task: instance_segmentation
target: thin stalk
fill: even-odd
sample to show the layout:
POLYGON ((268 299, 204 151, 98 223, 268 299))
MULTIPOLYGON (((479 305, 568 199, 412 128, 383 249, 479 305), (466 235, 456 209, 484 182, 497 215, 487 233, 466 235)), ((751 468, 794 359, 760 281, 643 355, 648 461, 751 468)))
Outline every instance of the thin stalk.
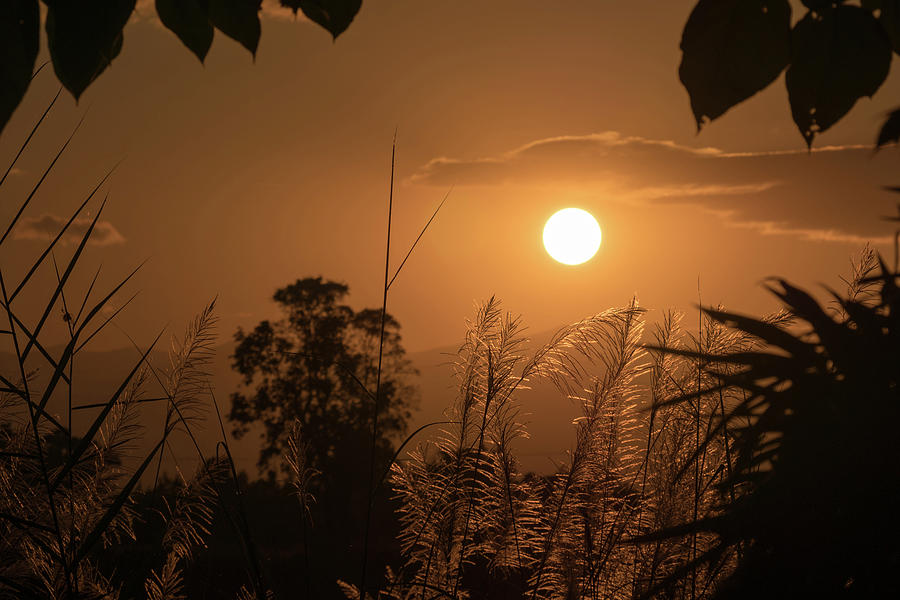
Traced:
POLYGON ((238 514, 240 518, 240 526, 232 521, 237 531, 239 540, 244 551, 251 570, 252 580, 258 600, 265 600, 266 596, 258 554, 252 539, 249 524, 246 518, 246 512, 244 506, 237 472, 227 439, 220 410, 211 385, 209 391, 215 410, 222 438, 221 444, 225 451, 231 471, 235 489, 235 495, 238 506, 238 514))
MULTIPOLYGON (((71 456, 73 451, 72 440, 72 431, 73 401, 72 397, 75 353, 73 353, 67 365, 69 370, 66 400, 67 404, 67 424, 68 434, 66 438, 68 455, 71 456)), ((75 529, 74 516, 75 512, 74 505, 74 496, 72 492, 74 485, 72 472, 70 470, 68 478, 69 487, 70 533, 70 545, 74 551, 75 529)), ((74 342, 75 334, 72 317, 69 310, 64 291, 62 288, 60 296, 62 301, 65 321, 70 338, 70 342, 74 342)), ((59 286, 63 286, 57 262, 55 258, 55 253, 51 253, 52 261, 59 286)), ((78 565, 75 563, 73 576, 75 581, 77 592, 78 572, 77 574, 78 565)))
MULTIPOLYGON (((642 477, 640 501, 637 517, 637 526, 640 527, 643 514, 643 507, 646 496, 646 485, 649 468, 649 460, 653 445, 653 431, 657 409, 657 401, 655 385, 652 390, 651 407, 648 426, 647 444, 642 467, 642 477)), ((639 545, 635 544, 633 563, 632 592, 636 591, 637 587, 638 571, 638 557, 639 545)))
MULTIPOLYGON (((391 166, 385 259, 382 311, 380 332, 378 362, 375 396, 373 404, 372 431, 372 443, 369 470, 369 480, 367 497, 371 498, 374 484, 378 431, 378 414, 382 375, 384 338, 387 315, 386 311, 388 295, 391 228, 395 166, 396 132, 392 146, 391 166)), ((367 508, 364 534, 363 555, 359 592, 359 600, 365 600, 365 593, 372 514, 374 502, 370 499, 367 508)))
MULTIPOLYGON (((135 403, 135 404, 164 401, 168 401, 170 397, 166 396, 165 397, 143 398, 137 398, 131 401, 135 403)), ((99 408, 105 407, 108 404, 104 402, 105 403, 95 403, 73 406, 72 411, 79 410, 99 408)))
POLYGON ((571 487, 574 483, 574 472, 576 465, 572 464, 569 469, 566 481, 563 487, 560 499, 555 511, 553 522, 548 532, 542 554, 541 562, 538 567, 536 580, 532 590, 531 599, 535 600, 541 584, 546 563, 549 556, 551 547, 558 528, 564 506, 571 487))
POLYGON ((80 127, 84 119, 83 115, 72 132, 43 173, 39 180, 20 207, 0 239, 0 247, 3 244, 15 226, 24 211, 30 203, 32 199, 71 141, 80 127))
MULTIPOLYGON (((62 87, 60 87, 52 100, 42 115, 36 123, 6 170, 0 180, 0 187, 3 184, 26 148, 29 144, 33 136, 45 119, 59 97, 62 91, 62 87)), ((43 64, 38 70, 38 72, 43 68, 43 64)))
POLYGON ((424 235, 428 228, 436 217, 452 191, 452 187, 445 195, 417 237, 393 276, 387 284, 388 290, 400 273, 418 243, 424 235))
POLYGON ((471 517, 475 502, 475 488, 481 465, 481 457, 484 450, 484 442, 485 432, 487 428, 489 409, 495 393, 493 383, 493 375, 492 352, 490 345, 486 344, 488 367, 488 378, 485 401, 475 458, 475 464, 470 489, 469 498, 462 538, 460 542, 459 559, 452 595, 456 597, 462 574, 465 556, 465 546, 468 535, 471 517))
MULTIPOLYGON (((698 355, 697 364, 697 393, 695 415, 695 444, 693 522, 697 522, 699 510, 700 476, 699 472, 700 460, 699 454, 700 438, 700 419, 702 363, 698 355)), ((697 535, 695 530, 692 534, 691 547, 691 556, 693 565, 691 577, 691 599, 696 600, 696 587, 697 571, 696 567, 697 535)), ((702 300, 700 294, 700 278, 698 274, 698 302, 699 306, 698 327, 698 354, 702 353, 702 320, 703 316, 702 309, 702 300)))

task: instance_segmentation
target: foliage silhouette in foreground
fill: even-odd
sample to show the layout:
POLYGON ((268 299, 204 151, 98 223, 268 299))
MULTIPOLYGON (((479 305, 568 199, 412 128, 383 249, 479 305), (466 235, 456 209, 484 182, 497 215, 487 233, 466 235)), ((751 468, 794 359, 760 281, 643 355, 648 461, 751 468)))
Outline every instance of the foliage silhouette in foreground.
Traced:
MULTIPOLYGON (((183 574, 203 546, 223 490, 239 496, 224 476, 231 459, 206 456, 193 432, 208 407, 207 371, 214 339, 214 301, 191 322, 181 340, 173 340, 169 369, 155 368, 149 358, 160 337, 144 349, 135 345, 136 356, 128 372, 114 389, 101 391, 100 401, 75 404, 79 386, 75 366, 86 346, 128 306, 130 298, 114 309, 110 305, 136 270, 102 294, 99 269, 84 291, 75 282, 84 251, 107 204, 96 197, 108 174, 91 191, 23 275, 10 279, 10 269, 0 268, 0 345, 12 357, 11 370, 0 375, 0 598, 115 598, 125 586, 141 589, 149 600, 183 598, 183 574), (118 560, 136 540, 136 530, 150 515, 137 513, 137 501, 148 496, 140 490, 141 482, 153 481, 153 463, 158 473, 164 455, 176 435, 186 435, 196 451, 197 473, 190 479, 182 477, 173 501, 160 512, 160 538, 150 542, 140 570, 118 570, 118 560), (73 223, 93 202, 95 214, 74 248, 66 249, 59 243, 73 223), (157 429, 141 418, 142 409, 156 401, 165 405, 165 419, 157 429), (46 299, 42 306, 27 306, 27 296, 37 286, 46 299), (55 274, 55 283, 41 291, 37 273, 55 274), (66 336, 61 350, 50 347, 47 340, 60 333, 66 336), (155 383, 158 391, 148 396, 145 392, 155 383), (140 437, 149 436, 149 444, 140 445, 140 437), (79 426, 75 415, 87 415, 79 426), (57 254, 68 255, 58 263, 57 254)), ((67 147, 71 137, 62 146, 10 220, 0 241, 0 251, 9 251, 7 240, 67 147)), ((263 600, 265 594, 256 561, 246 560, 254 598, 263 600)), ((6 172, 10 172, 32 139, 30 134, 6 172)), ((246 527, 234 527, 245 546, 250 545, 246 527)), ((36 133, 56 99, 31 131, 36 133)), ((237 515, 236 524, 247 523, 237 515)))
MULTIPOLYGON (((802 597, 888 597, 895 589, 900 557, 896 544, 900 531, 897 503, 900 499, 900 440, 895 433, 900 411, 900 294, 895 273, 869 259, 858 271, 844 298, 835 294, 834 308, 826 309, 807 293, 779 279, 771 289, 796 319, 799 328, 786 329, 761 320, 708 309, 709 318, 764 341, 764 349, 747 352, 679 352, 707 363, 718 381, 704 392, 731 387, 742 391, 742 397, 705 437, 700 452, 725 429, 733 435, 734 470, 719 485, 739 491, 736 496, 723 495, 724 503, 714 514, 645 538, 662 540, 674 535, 713 535, 716 541, 686 569, 703 563, 713 568, 731 547, 742 551, 736 567, 720 584, 717 598, 802 597)), ((690 396, 673 399, 674 404, 689 402, 690 396)))
MULTIPOLYGON (((47 9, 46 37, 54 70, 61 84, 77 99, 120 53, 124 43, 124 27, 135 11, 137 0, 41 0, 47 9)), ((158 19, 203 63, 210 48, 216 31, 238 42, 255 56, 261 35, 260 12, 263 0, 154 0, 158 19)), ((4 0, 0 5, 0 133, 23 98, 32 78, 38 53, 40 33, 39 0, 4 0)), ((335 39, 348 28, 361 6, 361 0, 280 0, 280 5, 292 9, 295 15, 300 11, 308 18, 327 30, 335 39)))
MULTIPOLYGON (((808 146, 812 145, 814 138, 841 120, 860 98, 874 95, 888 75, 893 53, 900 52, 900 0, 863 0, 860 7, 838 0, 803 1, 807 11, 797 23, 791 25, 791 6, 788 0, 699 0, 685 25, 681 45, 683 54, 679 72, 680 79, 690 95, 691 105, 699 129, 708 120, 714 120, 736 105, 767 87, 786 69, 786 85, 793 119, 808 146)), ((896 120, 887 118, 877 138, 876 146, 897 140, 900 135, 896 120)))

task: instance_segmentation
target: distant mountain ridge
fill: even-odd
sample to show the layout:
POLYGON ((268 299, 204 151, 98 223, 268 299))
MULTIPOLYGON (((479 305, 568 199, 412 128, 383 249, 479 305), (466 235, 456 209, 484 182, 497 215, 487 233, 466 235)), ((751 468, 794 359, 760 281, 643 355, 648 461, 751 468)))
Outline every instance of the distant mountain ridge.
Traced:
MULTIPOLYGON (((544 384, 519 392, 524 411, 533 415, 522 414, 530 424, 531 439, 522 441, 522 460, 526 469, 545 471, 554 468, 550 458, 562 459, 563 450, 570 445, 570 423, 576 412, 572 405, 551 386, 544 384)), ((74 365, 73 407, 107 401, 141 358, 136 348, 122 348, 117 350, 95 351, 84 350, 77 355, 74 365)), ((445 411, 456 395, 452 364, 458 346, 447 346, 409 354, 410 360, 419 373, 415 383, 419 391, 419 404, 410 424, 410 432, 427 423, 443 420, 445 411)), ((230 341, 217 347, 210 368, 210 379, 217 403, 225 420, 230 409, 230 394, 241 387, 241 377, 230 368, 234 344, 230 341)), ((229 422, 224 423, 238 468, 253 476, 256 472, 257 442, 252 431, 241 440, 231 439, 229 422)), ((145 402, 141 409, 141 421, 145 428, 143 443, 136 453, 149 446, 163 428, 165 416, 165 401, 145 402)), ((165 462, 175 461, 183 471, 193 469, 196 462, 196 452, 191 443, 181 434, 172 440, 172 451, 166 455, 165 462)), ((201 449, 211 454, 221 436, 215 413, 211 408, 205 426, 197 434, 201 449)), ((98 409, 74 409, 73 417, 76 433, 85 429, 98 409)), ((63 394, 56 394, 49 404, 50 413, 65 424, 67 402, 63 394)), ((160 374, 169 368, 170 361, 166 350, 155 350, 147 357, 160 374)), ((39 369, 34 385, 40 386, 50 369, 45 360, 35 353, 28 366, 39 369)), ((12 353, 0 351, 0 372, 7 374, 19 371, 12 353)), ((160 386, 151 375, 146 385, 145 398, 159 397, 160 386)), ((439 428, 435 426, 420 433, 411 445, 439 434, 439 428)), ((52 356, 59 356, 63 350, 62 346, 46 348, 52 356)), ((535 337, 541 340, 551 337, 548 332, 535 337)))

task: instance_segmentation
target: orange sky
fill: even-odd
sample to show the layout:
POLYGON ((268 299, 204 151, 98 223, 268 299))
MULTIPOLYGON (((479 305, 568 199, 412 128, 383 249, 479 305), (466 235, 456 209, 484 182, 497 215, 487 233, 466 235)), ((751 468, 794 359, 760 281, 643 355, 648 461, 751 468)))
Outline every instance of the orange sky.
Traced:
MULTIPOLYGON (((775 308, 758 283, 768 275, 783 275, 801 284, 836 283, 850 256, 869 238, 889 255, 891 227, 878 218, 894 212, 897 196, 879 188, 900 183, 896 148, 873 155, 869 147, 885 112, 900 99, 900 77, 896 68, 874 100, 864 100, 809 153, 791 120, 783 79, 696 134, 687 96, 677 79, 680 34, 693 0, 645 2, 583 1, 560 4, 528 1, 368 1, 347 32, 333 44, 328 33, 309 23, 266 14, 257 59, 219 34, 204 67, 152 18, 137 19, 126 28, 124 52, 76 104, 65 92, 4 193, 2 216, 6 219, 82 114, 86 121, 27 215, 29 219, 0 260, 14 271, 41 251, 41 229, 73 209, 107 169, 124 158, 105 190, 110 193, 105 229, 83 263, 85 278, 102 261, 101 285, 111 286, 145 258, 151 259, 129 288, 142 294, 120 321, 121 327, 145 344, 168 323, 176 330, 218 293, 223 337, 274 314, 271 292, 298 277, 320 275, 349 283, 355 307, 379 304, 391 139, 398 129, 394 256, 399 260, 447 189, 455 186, 448 202, 393 288, 388 309, 403 323, 408 350, 419 350, 456 343, 475 302, 496 294, 537 332, 628 301, 634 293, 648 308, 692 308, 699 274, 703 301, 751 313, 775 308), (578 268, 552 262, 540 245, 545 218, 565 206, 579 206, 594 213, 603 229, 603 245, 594 260, 578 268)), ((0 139, 0 160, 7 162, 57 89, 53 76, 40 74, 0 139)), ((127 345, 121 333, 112 330, 100 345, 127 345)))

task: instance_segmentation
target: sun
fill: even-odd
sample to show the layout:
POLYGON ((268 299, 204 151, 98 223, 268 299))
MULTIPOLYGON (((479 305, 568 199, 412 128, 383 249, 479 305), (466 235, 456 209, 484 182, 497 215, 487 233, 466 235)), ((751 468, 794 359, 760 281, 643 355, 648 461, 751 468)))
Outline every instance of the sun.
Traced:
POLYGON ((597 221, 589 212, 578 208, 565 208, 552 215, 547 221, 543 230, 543 242, 548 254, 558 262, 568 265, 576 265, 586 262, 595 255, 601 245, 601 230, 597 221))

